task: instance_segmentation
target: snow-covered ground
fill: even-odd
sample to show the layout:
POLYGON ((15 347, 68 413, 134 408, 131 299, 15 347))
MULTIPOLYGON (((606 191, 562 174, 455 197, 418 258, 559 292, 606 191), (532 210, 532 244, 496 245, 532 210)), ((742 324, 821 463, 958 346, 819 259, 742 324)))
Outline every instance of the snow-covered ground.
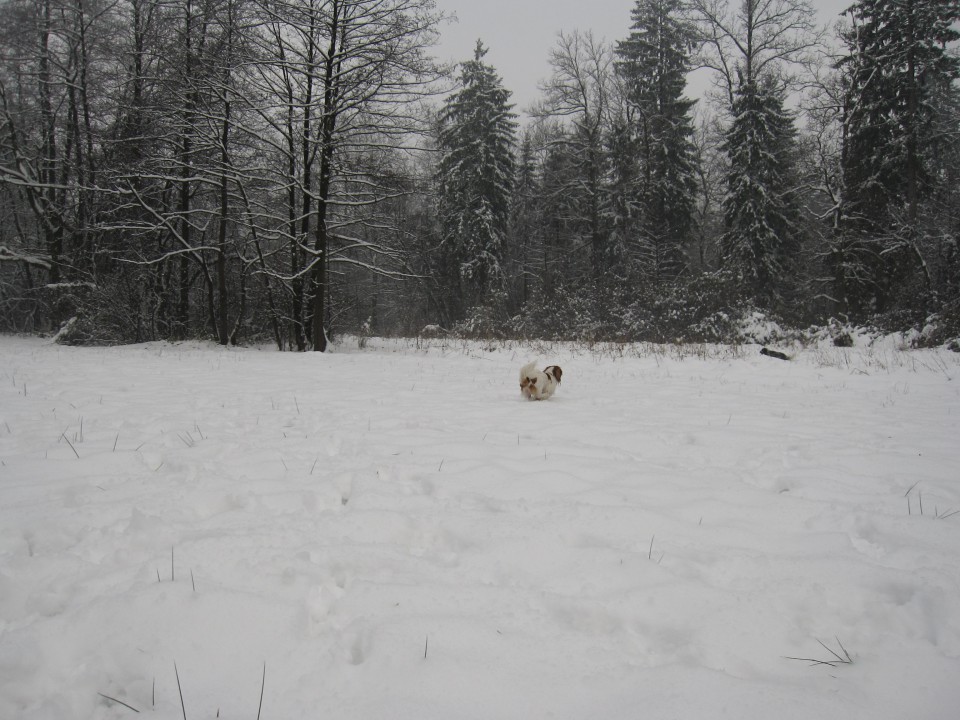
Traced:
POLYGON ((322 356, 182 343, 80 349, 36 339, 0 337, 0 714, 8 720, 130 718, 134 708, 152 717, 369 720, 534 719, 943 719, 960 717, 960 513, 960 411, 960 356, 944 350, 899 352, 884 344, 874 348, 802 350, 791 363, 760 356, 756 345, 740 348, 487 348, 480 344, 347 343, 322 356), (539 403, 521 400, 516 371, 535 356, 563 366, 563 383, 553 400, 539 403))

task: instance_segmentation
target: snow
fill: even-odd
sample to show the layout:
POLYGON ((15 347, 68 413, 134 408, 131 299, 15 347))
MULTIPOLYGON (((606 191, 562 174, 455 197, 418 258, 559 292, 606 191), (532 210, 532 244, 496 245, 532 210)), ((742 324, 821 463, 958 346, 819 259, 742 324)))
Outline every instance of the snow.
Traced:
POLYGON ((900 351, 891 346, 799 349, 790 363, 761 357, 757 347, 531 346, 367 339, 335 346, 330 354, 291 354, 190 343, 103 348, 64 348, 36 338, 0 338, 0 719, 131 718, 120 701, 154 718, 418 718, 526 718, 955 719, 960 690, 960 515, 943 517, 960 506, 960 356, 944 350, 900 351), (549 402, 522 401, 516 373, 538 350, 542 362, 562 365, 564 382, 549 402), (836 660, 829 650, 854 662, 816 665, 788 657, 836 660))

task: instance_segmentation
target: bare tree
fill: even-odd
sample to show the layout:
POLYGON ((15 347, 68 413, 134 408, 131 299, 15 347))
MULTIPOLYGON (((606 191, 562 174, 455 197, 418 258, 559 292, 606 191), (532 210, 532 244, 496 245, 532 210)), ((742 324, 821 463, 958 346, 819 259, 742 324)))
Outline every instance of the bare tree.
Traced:
POLYGON ((296 345, 302 349, 309 343, 316 351, 326 349, 330 263, 357 263, 356 251, 390 256, 388 247, 355 230, 364 225, 366 213, 397 190, 381 184, 370 170, 371 160, 387 153, 411 150, 426 128, 417 102, 432 91, 442 73, 427 53, 442 17, 431 0, 313 0, 309 2, 260 2, 264 20, 260 40, 262 56, 258 82, 270 100, 257 109, 273 135, 268 141, 280 162, 273 164, 274 184, 286 188, 286 224, 277 230, 288 244, 289 269, 276 275, 286 283, 292 300, 290 322, 296 330, 296 345))
POLYGON ((592 33, 576 31, 570 34, 561 33, 550 54, 551 76, 541 87, 544 98, 534 109, 534 117, 560 119, 570 124, 570 133, 558 137, 559 141, 568 143, 575 159, 577 174, 569 179, 572 193, 582 200, 581 219, 590 253, 590 263, 595 279, 604 272, 607 234, 603 224, 603 197, 602 186, 604 157, 603 146, 605 133, 609 126, 612 108, 613 59, 610 47, 594 37, 592 33))
POLYGON ((811 59, 811 54, 820 46, 821 38, 815 23, 815 12, 808 0, 692 0, 691 6, 699 16, 703 49, 698 59, 701 66, 713 70, 715 81, 725 97, 728 109, 733 107, 737 90, 741 85, 754 83, 764 75, 774 75, 784 82, 789 78, 788 67, 800 67, 811 59))

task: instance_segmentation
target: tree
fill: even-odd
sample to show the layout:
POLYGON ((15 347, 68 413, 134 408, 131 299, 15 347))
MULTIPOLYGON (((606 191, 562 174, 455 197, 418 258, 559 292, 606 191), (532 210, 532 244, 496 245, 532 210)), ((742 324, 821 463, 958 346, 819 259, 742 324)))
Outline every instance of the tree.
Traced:
POLYGON ((728 188, 723 204, 726 230, 720 241, 721 261, 724 268, 735 272, 755 299, 769 301, 781 295, 787 264, 794 254, 797 235, 795 203, 793 199, 796 183, 792 174, 795 161, 795 133, 792 116, 785 111, 783 91, 771 76, 758 83, 741 84, 737 91, 734 109, 734 120, 727 133, 724 149, 729 159, 728 188))
POLYGON ((843 36, 847 51, 838 64, 845 81, 842 164, 844 189, 842 212, 843 250, 836 264, 837 280, 850 309, 883 308, 891 301, 897 283, 902 284, 919 275, 928 289, 930 284, 921 219, 924 198, 931 196, 938 182, 937 159, 944 155, 953 132, 942 133, 951 85, 960 75, 960 61, 947 47, 960 38, 955 26, 960 18, 960 3, 956 0, 858 0, 847 11, 851 25, 843 36))
POLYGON ((560 33, 556 45, 550 52, 551 77, 541 87, 545 99, 534 109, 534 115, 542 120, 549 118, 568 121, 570 130, 556 136, 555 141, 568 144, 566 155, 573 163, 567 178, 568 192, 567 205, 573 214, 574 229, 581 237, 579 244, 585 244, 590 250, 589 262, 593 280, 600 281, 613 260, 610 254, 608 224, 605 209, 605 194, 603 189, 605 164, 604 141, 610 124, 612 107, 612 56, 608 46, 594 38, 591 32, 560 33))
POLYGON ((537 241, 541 235, 541 218, 538 210, 540 191, 537 162, 535 154, 533 131, 526 129, 522 134, 516 166, 516 175, 511 199, 509 245, 507 249, 509 264, 508 277, 515 280, 510 289, 511 313, 519 310, 531 300, 536 276, 534 265, 538 250, 537 241))
POLYGON ((460 88, 447 99, 439 118, 438 145, 441 157, 437 175, 439 202, 439 214, 444 248, 456 266, 459 282, 467 308, 499 305, 504 287, 504 244, 508 227, 514 172, 514 156, 516 117, 509 102, 510 92, 504 88, 494 68, 482 61, 488 50, 478 40, 473 59, 461 64, 460 88))
POLYGON ((712 69, 731 120, 723 145, 728 159, 727 192, 724 201, 725 232, 720 242, 721 264, 737 273, 756 300, 769 302, 778 296, 786 278, 784 261, 799 245, 796 225, 792 221, 792 191, 796 191, 793 117, 784 110, 787 92, 795 84, 789 68, 802 64, 820 40, 813 30, 813 10, 806 0, 741 0, 733 11, 725 0, 692 0, 699 15, 704 46, 702 64, 712 69))
MULTIPOLYGON (((638 0, 632 11, 632 31, 628 38, 617 44, 617 70, 625 85, 626 99, 630 106, 629 129, 636 135, 640 162, 642 228, 640 241, 646 274, 655 282, 676 278, 687 265, 684 247, 690 240, 693 231, 697 169, 691 112, 695 102, 683 96, 690 65, 690 53, 696 41, 696 29, 688 18, 683 0, 638 0)), ((620 145, 629 147, 629 138, 621 138, 620 145)))
POLYGON ((772 74, 789 83, 793 80, 787 70, 809 61, 809 54, 820 45, 820 36, 815 30, 814 21, 815 13, 808 0, 736 0, 732 9, 730 0, 690 0, 692 8, 699 18, 700 37, 703 42, 702 50, 697 59, 702 66, 712 71, 716 85, 722 94, 727 108, 731 109, 736 99, 737 87, 757 82, 764 77, 772 74))

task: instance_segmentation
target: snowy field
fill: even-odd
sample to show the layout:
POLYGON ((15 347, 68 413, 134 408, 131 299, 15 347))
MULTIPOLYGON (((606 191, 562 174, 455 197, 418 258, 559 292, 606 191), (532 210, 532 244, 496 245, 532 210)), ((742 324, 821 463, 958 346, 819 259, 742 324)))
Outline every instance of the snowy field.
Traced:
POLYGON ((800 350, 792 363, 759 356, 757 345, 740 348, 534 348, 371 340, 364 350, 353 340, 325 355, 154 343, 110 349, 59 347, 46 340, 0 337, 0 718, 14 720, 130 719, 136 710, 158 720, 221 718, 372 720, 547 719, 923 720, 960 718, 960 513, 960 425, 960 355, 946 351, 898 351, 891 346, 800 350), (523 402, 516 377, 521 363, 534 358, 563 365, 563 383, 553 400, 523 402))

